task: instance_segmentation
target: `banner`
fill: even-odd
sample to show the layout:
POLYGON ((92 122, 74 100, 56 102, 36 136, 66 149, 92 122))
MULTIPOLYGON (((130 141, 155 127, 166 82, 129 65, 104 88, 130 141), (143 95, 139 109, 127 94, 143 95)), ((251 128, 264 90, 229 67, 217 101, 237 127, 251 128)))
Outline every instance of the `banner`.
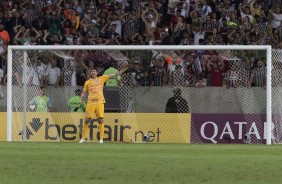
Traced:
MULTIPOLYGON (((191 114, 149 113, 105 113, 105 133, 104 140, 111 142, 131 142, 142 143, 144 134, 149 133, 151 143, 190 143, 191 136, 191 143, 244 143, 244 138, 249 131, 250 135, 256 143, 265 143, 266 139, 265 129, 266 127, 266 116, 259 114, 193 114, 191 123, 191 114)), ((83 114, 79 113, 27 113, 25 118, 23 113, 13 112, 12 135, 13 141, 23 141, 24 134, 29 141, 45 141, 78 142, 81 137, 83 122, 83 114), (23 126, 26 123, 25 133, 23 126)), ((99 128, 97 120, 93 119, 89 126, 89 131, 88 140, 95 142, 99 140, 99 128)), ((0 113, 1 120, 0 127, 0 141, 6 141, 6 112, 0 113)))
POLYGON ((259 114, 196 114, 193 113, 192 118, 192 129, 193 131, 191 137, 191 143, 196 143, 200 142, 207 143, 244 143, 244 137, 248 131, 253 141, 254 140, 258 143, 265 143, 266 139, 266 135, 265 131, 266 125, 266 116, 259 114))
MULTIPOLYGON (((150 136, 150 143, 190 143, 191 114, 187 113, 178 114, 164 113, 106 113, 104 118, 105 126, 104 142, 130 142, 139 143, 143 142, 143 137, 147 132, 150 136)), ((83 124, 83 114, 79 113, 44 113, 28 112, 24 117, 24 114, 19 112, 14 112, 13 114, 12 133, 12 139, 15 141, 20 141, 24 139, 31 141, 45 141, 76 142, 80 141, 83 124)), ((98 141, 100 136, 98 123, 96 119, 92 119, 89 125, 89 130, 88 141, 98 141)))
POLYGON ((6 135, 7 129, 7 125, 6 127, 7 123, 7 113, 5 112, 0 112, 0 120, 1 118, 0 125, 0 141, 6 141, 7 139, 7 133, 6 135))

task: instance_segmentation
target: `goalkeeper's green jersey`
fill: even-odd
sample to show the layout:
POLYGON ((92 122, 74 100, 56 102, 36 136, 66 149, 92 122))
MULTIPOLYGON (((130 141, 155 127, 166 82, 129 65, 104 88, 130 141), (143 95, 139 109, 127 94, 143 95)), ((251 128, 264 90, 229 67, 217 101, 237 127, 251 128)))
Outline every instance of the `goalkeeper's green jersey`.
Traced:
POLYGON ((70 112, 84 112, 86 107, 86 103, 84 102, 81 104, 80 109, 79 107, 77 111, 74 111, 75 108, 79 106, 81 98, 79 97, 81 96, 75 96, 71 97, 68 101, 68 104, 70 112))

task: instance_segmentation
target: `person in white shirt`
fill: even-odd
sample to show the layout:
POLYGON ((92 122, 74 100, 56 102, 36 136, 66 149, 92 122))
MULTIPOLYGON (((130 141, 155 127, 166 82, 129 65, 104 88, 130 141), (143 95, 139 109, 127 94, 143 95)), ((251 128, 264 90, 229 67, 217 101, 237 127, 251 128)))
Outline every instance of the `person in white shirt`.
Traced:
POLYGON ((282 17, 282 15, 280 7, 278 7, 274 10, 276 11, 274 12, 271 10, 268 11, 272 14, 273 18, 271 22, 272 28, 274 32, 277 28, 281 27, 282 17))
POLYGON ((38 59, 36 64, 35 69, 34 75, 32 80, 32 84, 36 86, 40 86, 38 85, 42 86, 43 84, 43 82, 46 70, 47 70, 47 66, 39 59, 38 59))
POLYGON ((251 13, 250 6, 243 6, 241 3, 239 7, 241 18, 243 19, 241 19, 243 22, 244 17, 247 17, 245 16, 249 17, 250 22, 253 23, 254 23, 255 19, 254 21, 254 17, 251 13))
POLYGON ((121 20, 119 16, 117 15, 119 14, 113 13, 112 18, 112 20, 110 24, 113 25, 113 24, 116 25, 116 32, 120 35, 122 35, 121 31, 122 29, 122 27, 124 20, 121 20))
POLYGON ((203 0, 202 3, 203 7, 202 8, 202 17, 205 16, 207 16, 210 12, 211 14, 212 10, 211 7, 207 4, 207 0, 203 0))
POLYGON ((50 67, 48 67, 48 68, 45 75, 45 80, 46 80, 48 85, 52 85, 53 86, 58 87, 60 79, 61 73, 60 67, 59 69, 57 66, 57 62, 53 57, 50 62, 50 67))
POLYGON ((193 33, 194 35, 194 45, 199 45, 199 40, 201 39, 205 39, 205 31, 204 31, 202 26, 198 27, 197 25, 194 29, 193 33))

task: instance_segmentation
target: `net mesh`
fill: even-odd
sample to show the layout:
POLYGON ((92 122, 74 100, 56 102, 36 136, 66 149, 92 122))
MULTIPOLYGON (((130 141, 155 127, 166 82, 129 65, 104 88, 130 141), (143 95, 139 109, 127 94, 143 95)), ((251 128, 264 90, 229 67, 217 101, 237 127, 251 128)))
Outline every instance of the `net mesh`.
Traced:
MULTIPOLYGON (((124 51, 116 50, 94 51, 84 51, 79 52, 58 50, 44 51, 25 51, 13 50, 12 107, 13 112, 18 112, 18 116, 13 116, 13 137, 15 141, 20 136, 24 140, 40 141, 42 138, 34 136, 37 130, 43 126, 42 118, 46 121, 52 121, 52 116, 42 112, 38 112, 36 118, 31 118, 35 115, 31 113, 30 104, 33 98, 41 93, 40 86, 46 85, 46 95, 53 101, 49 111, 60 113, 69 111, 68 101, 75 93, 76 89, 82 89, 83 83, 89 76, 87 68, 91 67, 90 61, 94 61, 94 66, 101 72, 112 63, 116 63, 116 69, 123 69, 122 61, 128 61, 130 65, 129 69, 122 75, 118 86, 106 86, 104 90, 108 106, 105 112, 140 113, 148 113, 148 117, 141 121, 152 121, 155 117, 154 113, 165 113, 168 99, 173 96, 173 92, 177 89, 181 90, 182 97, 186 100, 189 106, 189 111, 193 113, 216 114, 243 114, 247 125, 243 127, 243 138, 246 143, 265 143, 264 135, 257 138, 256 130, 264 132, 264 126, 266 107, 266 93, 265 86, 266 68, 254 71, 259 60, 266 65, 266 52, 262 51, 217 50, 201 51, 190 50, 180 51, 167 50, 149 51, 124 51), (221 70, 222 85, 210 87, 213 83, 211 75, 213 70, 221 70), (56 70, 49 71, 52 65, 53 60, 60 72, 56 74, 56 70), (166 57, 172 58, 171 63, 166 57), (256 128, 252 125, 256 121, 256 128), (181 58, 180 62, 174 62, 181 58), (55 79, 60 80, 57 84, 55 79)), ((275 125, 273 139, 277 142, 281 141, 281 80, 280 75, 282 68, 280 51, 273 50, 272 97, 273 121, 275 125)), ((191 143, 202 143, 203 139, 200 135, 192 116, 191 131, 191 143)), ((60 141, 61 133, 58 129, 51 127, 48 136, 60 141)), ((174 111, 185 111, 186 107, 183 103, 174 111)))
POLYGON ((281 117, 282 107, 282 89, 281 91, 282 83, 281 73, 282 71, 282 50, 273 50, 272 53, 272 77, 271 75, 272 81, 272 121, 273 125, 272 132, 272 137, 273 143, 281 143, 282 139, 282 129, 281 125, 282 121, 281 117))

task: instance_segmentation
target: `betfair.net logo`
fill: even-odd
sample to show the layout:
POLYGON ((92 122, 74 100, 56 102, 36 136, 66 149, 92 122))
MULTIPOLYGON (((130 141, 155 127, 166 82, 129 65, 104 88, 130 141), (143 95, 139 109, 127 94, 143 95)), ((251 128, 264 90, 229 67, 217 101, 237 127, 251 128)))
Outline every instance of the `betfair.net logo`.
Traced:
POLYGON ((81 135, 83 124, 83 119, 80 119, 80 123, 77 126, 73 124, 65 124, 60 126, 60 125, 53 123, 49 123, 49 118, 45 118, 45 122, 41 122, 40 118, 33 118, 31 122, 26 123, 26 126, 24 126, 22 131, 18 134, 22 136, 22 140, 30 140, 32 135, 33 136, 40 136, 40 137, 44 136, 45 140, 57 140, 61 137, 65 140, 74 140, 77 138, 78 134, 81 135), (45 124, 45 129, 42 130, 42 128, 45 124))
POLYGON ((40 118, 33 118, 31 123, 30 121, 27 126, 25 126, 21 132, 18 134, 21 135, 23 140, 27 139, 28 140, 31 138, 29 137, 33 135, 32 131, 33 132, 36 133, 36 131, 37 133, 42 126, 43 124, 44 123, 40 122, 40 118))
MULTIPOLYGON (((22 138, 22 140, 27 140, 36 139, 38 141, 52 140, 57 141, 55 140, 74 141, 80 139, 81 137, 83 125, 83 119, 79 119, 79 122, 75 123, 63 123, 65 124, 59 123, 49 122, 49 118, 45 118, 45 121, 38 118, 33 118, 31 122, 26 123, 25 127, 19 134, 22 138)), ((104 137, 104 141, 119 141, 123 142, 124 140, 125 134, 132 135, 131 139, 136 142, 138 138, 142 140, 146 132, 150 133, 151 141, 160 142, 160 135, 161 131, 158 127, 156 131, 148 131, 144 132, 144 131, 139 130, 132 132, 129 131, 133 128, 128 124, 120 124, 118 119, 115 119, 113 124, 109 125, 105 125, 104 137)), ((100 134, 99 127, 97 119, 92 119, 89 124, 89 136, 90 140, 100 140, 100 134)))

